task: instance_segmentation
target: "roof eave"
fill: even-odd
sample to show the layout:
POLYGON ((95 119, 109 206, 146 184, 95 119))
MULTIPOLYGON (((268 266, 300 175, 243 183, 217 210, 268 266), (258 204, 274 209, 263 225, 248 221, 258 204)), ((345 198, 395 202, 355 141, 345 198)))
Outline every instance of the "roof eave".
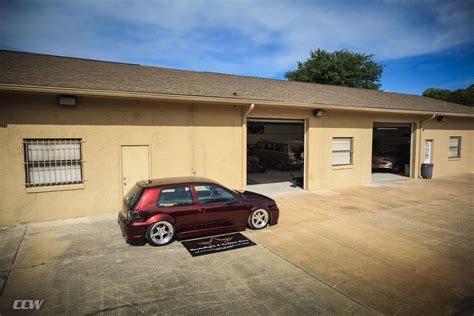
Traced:
POLYGON ((278 107, 289 107, 305 109, 316 109, 335 110, 340 111, 344 110, 349 111, 376 112, 407 114, 423 114, 421 115, 433 114, 449 116, 474 117, 474 114, 455 112, 431 111, 427 111, 403 109, 392 109, 380 107, 373 107, 353 106, 333 104, 307 103, 300 103, 279 101, 255 99, 233 98, 205 96, 168 94, 135 92, 104 90, 59 87, 22 85, 10 84, 0 84, 0 91, 41 93, 58 94, 70 94, 82 96, 93 96, 115 98, 144 99, 170 101, 191 102, 242 105, 247 105, 251 104, 278 107))

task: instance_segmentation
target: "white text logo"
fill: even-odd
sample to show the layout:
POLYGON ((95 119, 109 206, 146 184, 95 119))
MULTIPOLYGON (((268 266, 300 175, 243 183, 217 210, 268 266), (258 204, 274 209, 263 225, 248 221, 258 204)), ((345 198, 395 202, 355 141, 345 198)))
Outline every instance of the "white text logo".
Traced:
POLYGON ((36 309, 36 310, 40 309, 41 305, 43 304, 43 300, 15 300, 13 304, 13 309, 18 310, 18 309, 25 310, 29 310, 36 309))

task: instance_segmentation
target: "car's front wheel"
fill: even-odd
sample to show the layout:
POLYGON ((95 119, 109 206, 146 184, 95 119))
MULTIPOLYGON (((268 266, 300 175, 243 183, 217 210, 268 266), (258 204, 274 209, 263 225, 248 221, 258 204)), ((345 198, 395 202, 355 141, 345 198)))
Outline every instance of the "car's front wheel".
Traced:
POLYGON ((248 219, 248 223, 249 227, 253 229, 258 229, 256 230, 266 227, 269 222, 269 215, 267 210, 263 209, 257 209, 250 214, 248 219))
POLYGON ((283 163, 279 161, 279 162, 276 163, 276 169, 279 171, 283 171, 284 167, 283 163))
POLYGON ((146 232, 146 238, 149 244, 153 246, 162 246, 167 244, 171 242, 174 238, 175 233, 175 229, 173 225, 166 221, 159 221, 154 223, 149 226, 146 232))

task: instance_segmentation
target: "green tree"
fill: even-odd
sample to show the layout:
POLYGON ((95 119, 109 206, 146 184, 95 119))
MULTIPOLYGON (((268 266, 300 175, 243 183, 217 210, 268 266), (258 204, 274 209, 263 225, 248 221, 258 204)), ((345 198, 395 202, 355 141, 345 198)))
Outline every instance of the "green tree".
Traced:
POLYGON ((469 106, 474 106, 474 84, 471 84, 470 86, 464 89, 458 89, 453 91, 444 89, 428 88, 423 92, 423 96, 429 97, 445 101, 450 102, 461 104, 469 106))
POLYGON ((297 63, 298 66, 296 70, 287 72, 285 76, 288 80, 295 81, 318 83, 351 87, 373 89, 380 89, 380 78, 383 71, 383 66, 373 61, 373 54, 368 54, 351 52, 347 50, 341 50, 332 52, 328 52, 324 50, 318 49, 310 52, 310 57, 307 61, 297 63))

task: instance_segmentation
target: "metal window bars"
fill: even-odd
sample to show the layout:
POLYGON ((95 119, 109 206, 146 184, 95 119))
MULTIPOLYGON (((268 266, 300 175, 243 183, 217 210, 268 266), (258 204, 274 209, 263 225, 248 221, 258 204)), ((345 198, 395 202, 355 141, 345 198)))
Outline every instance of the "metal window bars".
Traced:
POLYGON ((24 151, 26 183, 26 187, 48 186, 83 183, 83 175, 82 144, 81 139, 24 139, 24 151))
POLYGON ((334 137, 332 141, 332 166, 348 166, 353 164, 353 138, 334 137))
POLYGON ((449 138, 449 158, 460 158, 461 154, 461 137, 457 136, 454 136, 449 138))

